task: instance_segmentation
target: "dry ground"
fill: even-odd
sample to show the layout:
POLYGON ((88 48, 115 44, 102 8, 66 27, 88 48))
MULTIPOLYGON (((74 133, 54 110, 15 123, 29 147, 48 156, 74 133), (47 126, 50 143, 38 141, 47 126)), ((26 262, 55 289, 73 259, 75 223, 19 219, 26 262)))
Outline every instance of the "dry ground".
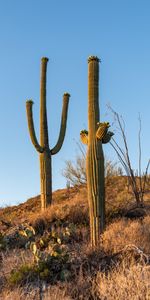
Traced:
POLYGON ((91 250, 89 240, 89 224, 88 209, 86 187, 74 188, 59 190, 53 193, 53 203, 51 207, 47 209, 45 213, 40 213, 40 200, 39 196, 35 197, 20 205, 1 209, 0 210, 0 299, 19 300, 29 299, 58 300, 84 299, 88 300, 119 300, 130 299, 137 300, 150 299, 150 196, 148 186, 145 198, 145 206, 140 209, 135 209, 135 202, 130 189, 128 189, 126 177, 113 177, 107 181, 106 192, 106 201, 107 227, 100 240, 100 245, 96 251, 91 250), (36 248, 36 253, 32 251, 34 245, 36 248))

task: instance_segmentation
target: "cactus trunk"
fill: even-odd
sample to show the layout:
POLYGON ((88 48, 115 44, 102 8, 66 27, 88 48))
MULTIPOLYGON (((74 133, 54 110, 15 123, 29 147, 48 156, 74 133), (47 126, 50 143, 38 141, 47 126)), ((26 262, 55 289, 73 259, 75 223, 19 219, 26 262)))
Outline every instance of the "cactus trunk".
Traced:
POLYGON ((52 182, 51 165, 51 156, 50 152, 44 151, 46 152, 41 153, 40 156, 40 172, 41 190, 41 208, 43 212, 49 204, 50 205, 52 201, 52 182))
POLYGON ((94 247, 98 246, 99 242, 100 233, 104 230, 105 222, 105 197, 104 174, 104 158, 101 140, 96 138, 96 133, 98 125, 97 124, 99 121, 99 76, 99 61, 97 57, 90 57, 88 61, 88 145, 86 162, 87 176, 88 201, 89 203, 90 225, 91 243, 93 248, 94 247))

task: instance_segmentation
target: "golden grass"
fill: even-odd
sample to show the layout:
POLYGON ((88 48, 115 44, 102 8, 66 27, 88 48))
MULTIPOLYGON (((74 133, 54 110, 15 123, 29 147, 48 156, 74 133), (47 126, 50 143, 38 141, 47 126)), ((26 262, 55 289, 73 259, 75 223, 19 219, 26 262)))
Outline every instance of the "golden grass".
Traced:
POLYGON ((40 222, 45 222, 45 226, 47 226, 52 222, 60 220, 61 221, 65 221, 77 224, 87 224, 89 219, 88 214, 88 208, 86 194, 86 189, 81 189, 81 191, 74 196, 69 199, 62 201, 62 202, 57 200, 57 202, 53 204, 48 208, 47 208, 45 212, 32 215, 30 219, 29 220, 33 225, 34 226, 38 226, 38 222, 40 227, 40 222))
POLYGON ((150 262, 146 262, 145 257, 150 257, 150 220, 149 193, 146 194, 146 203, 147 205, 145 209, 147 216, 142 219, 132 220, 121 218, 116 220, 116 216, 121 216, 121 211, 126 211, 133 206, 134 202, 131 198, 131 193, 125 188, 126 178, 122 177, 117 177, 110 180, 106 188, 106 201, 107 221, 115 220, 107 226, 106 231, 102 234, 100 248, 93 252, 89 244, 89 221, 87 196, 86 187, 75 188, 59 190, 53 193, 53 204, 42 214, 40 210, 40 196, 35 197, 17 206, 0 209, 0 220, 8 222, 8 226, 0 222, 0 229, 4 234, 8 234, 9 230, 19 224, 31 224, 35 228, 36 234, 34 238, 38 240, 39 238, 47 235, 54 224, 59 227, 59 223, 67 227, 69 223, 74 223, 75 231, 67 245, 72 266, 73 278, 70 282, 59 282, 54 285, 46 284, 42 282, 30 282, 21 287, 15 286, 12 291, 6 283, 12 269, 17 269, 23 264, 33 264, 33 255, 29 249, 19 249, 16 244, 14 250, 7 249, 2 252, 2 262, 0 268, 0 300, 16 300, 33 299, 54 300, 88 299, 97 300, 122 300, 126 299, 137 300, 150 300, 150 288, 149 284, 150 280, 150 262), (41 290, 42 283, 42 296, 40 296, 41 290), (140 260, 140 254, 142 259, 140 260))
POLYGON ((32 300, 36 299, 37 294, 36 291, 33 290, 28 293, 24 293, 26 292, 21 288, 18 287, 13 290, 5 289, 2 293, 0 297, 0 300, 32 300))
POLYGON ((34 287, 26 286, 26 289, 22 288, 19 287, 12 290, 6 289, 4 290, 0 296, 0 300, 36 300, 40 299, 45 300, 71 300, 73 299, 66 295, 65 287, 64 287, 63 291, 61 286, 61 290, 59 286, 44 287, 44 284, 41 291, 41 287, 37 286, 34 287))
POLYGON ((100 299, 103 300, 123 300, 127 299, 138 300, 149 300, 150 298, 150 266, 144 266, 131 264, 130 266, 125 265, 127 264, 122 263, 120 266, 114 269, 106 275, 105 273, 98 272, 96 281, 97 287, 97 293, 100 299))
POLYGON ((132 244, 136 246, 146 253, 150 253, 150 216, 147 216, 142 220, 133 221, 125 219, 121 219, 115 222, 108 226, 107 230, 104 233, 102 237, 104 251, 108 252, 115 253, 121 250, 126 246, 124 245, 128 245, 132 244))

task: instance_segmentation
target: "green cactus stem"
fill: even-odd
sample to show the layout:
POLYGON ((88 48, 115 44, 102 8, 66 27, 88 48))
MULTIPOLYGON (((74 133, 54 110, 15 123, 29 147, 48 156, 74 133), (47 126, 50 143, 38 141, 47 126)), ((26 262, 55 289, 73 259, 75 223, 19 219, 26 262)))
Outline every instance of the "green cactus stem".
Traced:
POLYGON ((97 139, 96 135, 97 129, 97 124, 100 118, 99 113, 99 60, 96 56, 91 56, 88 60, 88 144, 86 161, 87 179, 88 200, 89 206, 90 224, 91 244, 93 248, 97 247, 99 243, 100 235, 103 231, 105 226, 105 195, 104 172, 104 158, 102 146, 102 140, 97 139))
POLYGON ((52 201, 52 175, 51 160, 51 156, 57 153, 61 148, 64 140, 66 129, 67 118, 69 98, 70 96, 67 92, 63 96, 63 105, 60 131, 58 140, 54 148, 50 149, 49 145, 48 132, 47 116, 46 101, 46 77, 48 58, 44 57, 41 60, 41 73, 40 96, 40 143, 38 143, 35 132, 33 118, 32 110, 33 102, 31 99, 26 102, 26 106, 28 125, 31 141, 35 148, 39 152, 40 162, 40 170, 41 192, 41 208, 43 212, 49 204, 50 205, 52 201))

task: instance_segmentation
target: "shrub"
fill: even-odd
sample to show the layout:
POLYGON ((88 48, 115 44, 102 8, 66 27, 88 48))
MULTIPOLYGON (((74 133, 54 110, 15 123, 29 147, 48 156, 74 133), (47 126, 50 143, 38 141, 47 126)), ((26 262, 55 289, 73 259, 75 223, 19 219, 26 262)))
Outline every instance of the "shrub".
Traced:
POLYGON ((149 287, 150 277, 150 267, 145 265, 145 266, 131 264, 130 266, 126 266, 123 262, 122 265, 114 269, 109 273, 107 275, 104 273, 99 272, 97 276, 97 282, 96 280, 97 285, 96 290, 97 288, 98 295, 100 299, 114 300, 119 300, 130 299, 134 300, 141 299, 150 299, 150 291, 149 287))
POLYGON ((33 266, 26 264, 24 265, 23 265, 17 270, 12 270, 10 274, 10 277, 8 279, 8 283, 11 285, 21 285, 25 282, 30 279, 31 280, 33 280, 35 275, 33 271, 33 266))

